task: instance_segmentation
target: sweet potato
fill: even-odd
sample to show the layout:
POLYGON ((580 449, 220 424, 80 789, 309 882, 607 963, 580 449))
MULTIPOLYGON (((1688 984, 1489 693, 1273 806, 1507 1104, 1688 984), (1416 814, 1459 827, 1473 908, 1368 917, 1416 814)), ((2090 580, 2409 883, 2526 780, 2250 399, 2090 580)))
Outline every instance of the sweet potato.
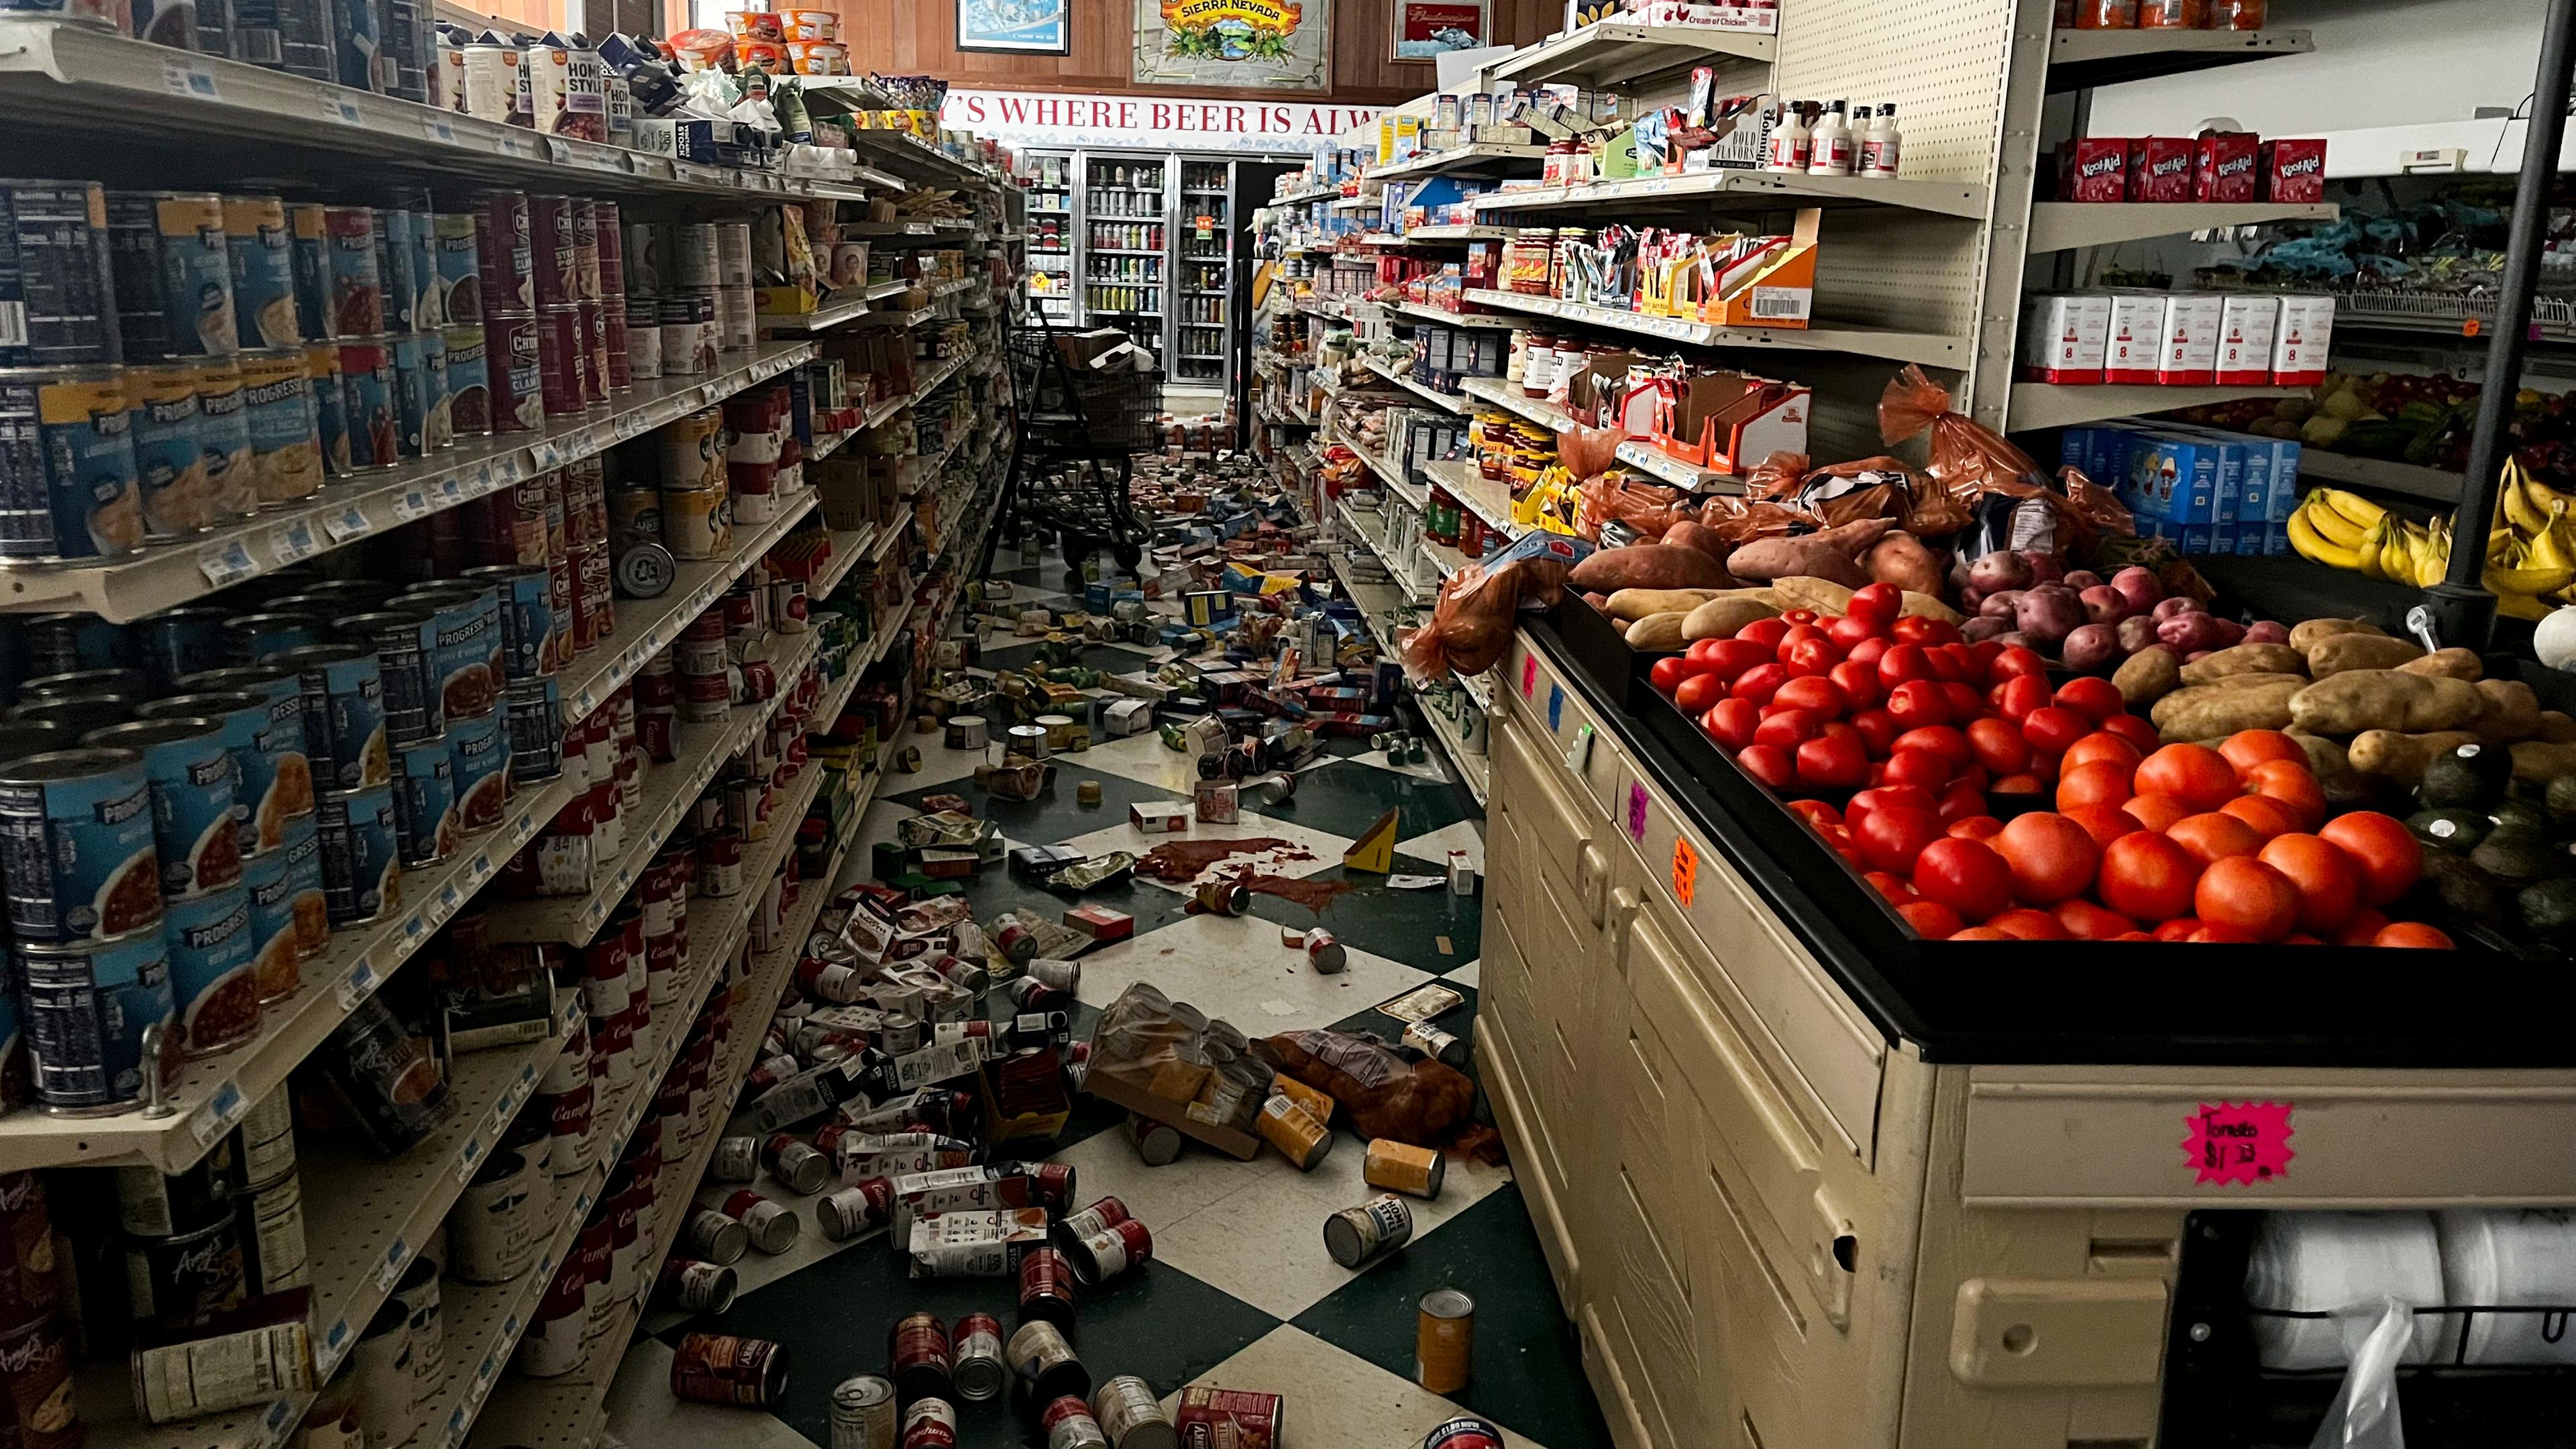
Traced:
POLYGON ((1663 612, 1686 612, 1728 591, 1717 589, 1669 589, 1625 588, 1611 595, 1603 611, 1623 622, 1632 622, 1663 612))
POLYGON ((2284 644, 2261 644, 2247 643, 2217 650, 2181 669, 2180 680, 2185 685, 2201 685, 2236 675, 2256 673, 2296 673, 2302 670, 2304 660, 2300 653, 2284 644))
POLYGON ((2483 672, 2481 660, 2475 651, 2452 646, 2395 666, 2404 672, 2451 677, 2474 682, 2481 679, 2483 672))
POLYGON ((2545 783, 2562 775, 2576 772, 2576 744, 2534 740, 2513 744, 2510 748, 2513 761, 2514 780, 2530 783, 2545 783))
POLYGON ((1874 581, 1892 583, 1902 590, 1931 593, 1939 592, 1945 573, 1941 558, 1912 534, 1899 530, 1888 533, 1861 557, 1862 565, 1874 581))
POLYGON ((1613 594, 1625 589, 1724 589, 1738 585, 1725 566, 1698 549, 1666 544, 1642 544, 1597 551, 1576 565, 1567 579, 1577 590, 1597 590, 1613 594))
POLYGON ((1708 554, 1722 563, 1732 554, 1734 546, 1710 528, 1695 521, 1685 520, 1671 525, 1659 540, 1666 545, 1689 547, 1708 554))
POLYGON ((1746 624, 1758 619, 1776 616, 1781 610, 1753 590, 1723 594, 1696 607, 1684 618, 1681 637, 1688 643, 1707 638, 1731 638, 1746 624))
POLYGON ((2349 737, 2375 728, 2411 733, 2470 728, 2486 707, 2476 686, 2456 679, 2410 674, 2391 669, 2356 669, 2340 672, 2301 689, 2290 703, 2292 723, 2316 733, 2349 737))
POLYGON ((2484 703, 2484 709, 2472 727, 2481 738, 2492 744, 2508 744, 2532 738, 2540 733, 2542 712, 2536 695, 2530 686, 2517 680, 2481 679, 2474 684, 2484 703))
POLYGON ((2173 692, 2182 685, 2180 656, 2158 644, 2142 649, 2130 655, 2113 674, 2112 681, 2128 704, 2134 706, 2155 701, 2173 692))
POLYGON ((1908 589, 1904 591, 1901 615, 1905 616, 1930 618, 1956 624, 1963 622, 1964 616, 1939 597, 1937 591, 1926 592, 1908 589))
POLYGON ((2464 744, 2479 743, 2479 736, 2462 730, 2409 734, 2386 730, 2371 730, 2354 737, 2347 754, 2353 771, 2389 778, 2411 789, 2421 784, 2425 766, 2433 759, 2464 744))
POLYGON ((2283 674, 2236 675, 2213 684, 2180 688, 2160 698, 2151 708, 2150 719, 2168 742, 2220 739, 2246 729, 2282 729, 2293 723, 2290 700, 2310 685, 2303 676, 2283 674))
POLYGON ((1854 589, 1831 580, 1809 576, 1793 576, 1772 580, 1769 591, 1772 600, 1784 610, 1796 608, 1812 609, 1820 616, 1846 614, 1854 589))
POLYGON ((2537 738, 2552 743, 2576 743, 2576 717, 2561 711, 2546 710, 2541 713, 2537 738))
POLYGON ((1630 648, 1641 652, 1666 653, 1680 650, 1685 642, 1683 625, 1687 615, 1680 611, 1668 611, 1650 615, 1630 623, 1624 636, 1630 648))
POLYGON ((2348 633, 2359 633, 2384 637, 2384 630, 2366 620, 2339 618, 2320 618, 2303 621, 2290 629, 2289 643, 2304 653, 2314 644, 2325 639, 2348 633))
POLYGON ((1770 580, 1799 576, 1820 577, 1855 589, 1872 581, 1870 574, 1857 560, 1859 555, 1879 542, 1893 527, 1893 520, 1881 518, 1861 520, 1801 537, 1762 538, 1740 545, 1728 560, 1728 569, 1741 579, 1770 580))
POLYGON ((2423 659, 2426 651, 2411 641, 2380 635, 2344 633, 2313 642, 2305 651, 2311 677, 2320 681, 2340 673, 2360 670, 2393 670, 2404 664, 2423 659))

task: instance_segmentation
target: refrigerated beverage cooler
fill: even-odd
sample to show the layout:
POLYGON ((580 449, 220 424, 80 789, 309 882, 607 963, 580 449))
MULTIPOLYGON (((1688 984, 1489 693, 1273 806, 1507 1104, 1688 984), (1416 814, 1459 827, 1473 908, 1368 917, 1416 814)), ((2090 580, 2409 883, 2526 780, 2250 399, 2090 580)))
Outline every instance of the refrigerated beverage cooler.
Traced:
POLYGON ((1027 154, 1030 180, 1027 190, 1026 218, 1028 227, 1026 293, 1053 324, 1070 327, 1080 320, 1074 276, 1076 230, 1075 203, 1076 154, 1069 152, 1032 152, 1027 154))
POLYGON ((1086 321, 1095 326, 1115 326, 1162 361, 1169 376, 1169 249, 1172 212, 1172 158, 1166 155, 1088 152, 1083 153, 1081 278, 1086 321))
POLYGON ((1176 234, 1178 283, 1174 321, 1175 344, 1167 374, 1176 382, 1224 387, 1231 374, 1230 361, 1234 272, 1232 214, 1234 162, 1184 160, 1181 164, 1181 184, 1176 234))

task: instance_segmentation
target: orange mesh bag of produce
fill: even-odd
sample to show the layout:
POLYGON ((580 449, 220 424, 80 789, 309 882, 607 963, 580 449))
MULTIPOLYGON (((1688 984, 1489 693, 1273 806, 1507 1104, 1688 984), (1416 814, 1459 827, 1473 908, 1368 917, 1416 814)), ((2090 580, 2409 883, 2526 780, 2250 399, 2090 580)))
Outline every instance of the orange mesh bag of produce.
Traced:
POLYGON ((1659 540, 1673 524, 1687 518, 1686 496, 1677 490, 1658 485, 1646 484, 1615 471, 1586 477, 1578 487, 1579 508, 1576 526, 1583 535, 1597 540, 1604 525, 1614 520, 1625 523, 1645 541, 1659 540))
POLYGON ((1951 393, 1929 380, 1918 364, 1907 364, 1887 386, 1878 405, 1881 437, 1890 446, 1929 432, 1927 472, 1936 484, 1968 508, 1980 493, 2024 491, 2019 496, 2044 489, 2047 475, 2017 446, 1968 417, 1951 411, 1951 393))
POLYGON ((1254 1053, 1280 1072, 1329 1095, 1363 1137, 1391 1139, 1418 1146, 1448 1147, 1499 1162, 1499 1143, 1492 1131, 1473 1122, 1475 1086, 1465 1075, 1433 1059, 1409 1060, 1374 1036, 1319 1029, 1277 1035, 1254 1042, 1254 1053))
POLYGON ((1567 573, 1593 550, 1589 542, 1534 530, 1524 535, 1486 563, 1467 566, 1442 583, 1431 621, 1413 634, 1404 646, 1404 659, 1420 676, 1446 679, 1451 671, 1472 675, 1490 668, 1509 646, 1516 614, 1525 602, 1544 609, 1559 599, 1567 573))

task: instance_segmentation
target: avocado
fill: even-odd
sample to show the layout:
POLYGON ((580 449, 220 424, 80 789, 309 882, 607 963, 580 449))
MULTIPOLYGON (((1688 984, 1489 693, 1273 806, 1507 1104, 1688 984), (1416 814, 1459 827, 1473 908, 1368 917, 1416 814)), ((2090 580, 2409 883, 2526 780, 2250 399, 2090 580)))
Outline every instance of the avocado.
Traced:
POLYGON ((2562 857, 2539 832, 2500 825, 2471 851, 2469 860, 2500 882, 2516 886, 2526 885, 2560 873, 2562 857))
POLYGON ((2563 829, 2576 828, 2576 774, 2557 776, 2548 782, 2544 796, 2544 804, 2553 822, 2563 829))
POLYGON ((2576 880, 2556 879, 2532 884, 2518 893, 2516 900, 2524 925, 2537 937, 2550 942, 2576 941, 2576 880))
POLYGON ((2424 875, 2446 906, 2463 917, 2490 920, 2501 919, 2506 909, 2504 897, 2495 880, 2470 860, 2439 852, 2431 852, 2424 857, 2424 875))
POLYGON ((2477 807, 2501 799, 2511 779, 2511 757, 2506 750, 2468 742, 2428 761, 2417 797, 2429 807, 2477 807))
POLYGON ((2464 856, 2476 848, 2493 827, 2487 818, 2475 810, 2460 808, 2424 809, 2408 819, 2407 826, 2427 848, 2464 856))
POLYGON ((2546 809, 2537 802, 2521 799, 2506 799, 2492 806, 2489 813, 2497 832, 2523 833, 2546 838, 2550 833, 2550 822, 2546 809))

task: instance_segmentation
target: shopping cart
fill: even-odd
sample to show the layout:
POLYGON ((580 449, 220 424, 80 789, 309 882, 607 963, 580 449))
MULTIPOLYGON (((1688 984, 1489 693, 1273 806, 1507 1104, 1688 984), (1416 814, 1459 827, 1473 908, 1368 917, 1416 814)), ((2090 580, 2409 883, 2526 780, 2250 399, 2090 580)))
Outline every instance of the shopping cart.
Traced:
POLYGON ((1141 561, 1148 530, 1134 512, 1130 498, 1133 455, 1152 448, 1160 393, 1159 372, 1087 368, 1071 364, 1059 343, 1062 333, 1033 305, 1008 340, 1017 422, 1013 452, 1000 503, 999 527, 990 530, 978 572, 989 572, 993 551, 1006 537, 1015 544, 1026 527, 1056 533, 1067 567, 1078 568, 1092 550, 1106 544, 1121 567, 1133 571, 1141 561))

